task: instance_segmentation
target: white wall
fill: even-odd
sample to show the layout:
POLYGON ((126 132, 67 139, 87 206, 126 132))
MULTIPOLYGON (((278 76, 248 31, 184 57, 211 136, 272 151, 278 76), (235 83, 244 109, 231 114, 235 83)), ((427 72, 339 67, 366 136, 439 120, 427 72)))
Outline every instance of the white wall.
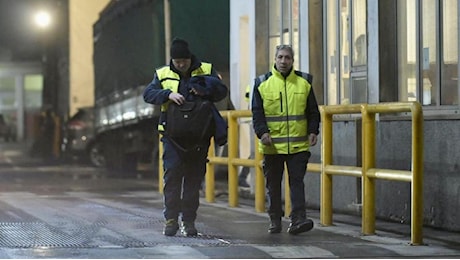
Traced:
MULTIPOLYGON (((245 110, 249 108, 249 104, 245 97, 246 88, 249 83, 252 87, 254 81, 256 68, 255 38, 255 1, 239 0, 232 0, 230 3, 230 84, 231 98, 237 110, 245 110)), ((245 122, 241 125, 240 130, 239 151, 241 158, 246 158, 254 152, 253 140, 253 131, 250 117, 245 122)), ((251 177, 249 181, 253 183, 255 178, 251 177)))
POLYGON ((100 11, 106 6, 109 0, 69 0, 69 45, 70 54, 69 63, 69 111, 70 115, 74 114, 79 107, 90 106, 94 106, 94 77, 93 62, 92 58, 93 54, 93 24, 98 20, 100 11))
POLYGON ((252 84, 255 77, 255 68, 256 64, 255 59, 255 1, 239 0, 232 0, 230 3, 230 80, 231 98, 237 110, 238 109, 248 109, 248 103, 244 97, 247 84, 252 84))

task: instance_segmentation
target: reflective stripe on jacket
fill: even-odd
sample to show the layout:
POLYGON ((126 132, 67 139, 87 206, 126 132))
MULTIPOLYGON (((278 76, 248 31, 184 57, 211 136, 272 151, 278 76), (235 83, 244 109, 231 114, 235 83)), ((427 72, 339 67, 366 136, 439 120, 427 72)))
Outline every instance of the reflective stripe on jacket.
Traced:
POLYGON ((301 152, 309 150, 308 133, 308 125, 306 113, 308 97, 311 89, 311 75, 297 71, 292 70, 286 78, 278 71, 273 67, 271 74, 267 74, 259 77, 260 83, 257 87, 263 102, 263 106, 266 122, 274 145, 269 146, 263 145, 259 139, 259 151, 264 154, 289 154, 301 152))
MULTIPOLYGON (((169 89, 174 92, 178 92, 180 81, 180 75, 172 70, 171 71, 170 66, 165 66, 156 70, 157 77, 161 82, 162 87, 165 89, 169 89)), ((207 75, 211 75, 212 69, 212 63, 201 62, 201 66, 191 72, 191 76, 207 75)), ((161 104, 161 112, 165 112, 171 101, 161 104)), ((158 124, 158 131, 164 131, 164 127, 162 124, 158 124)))

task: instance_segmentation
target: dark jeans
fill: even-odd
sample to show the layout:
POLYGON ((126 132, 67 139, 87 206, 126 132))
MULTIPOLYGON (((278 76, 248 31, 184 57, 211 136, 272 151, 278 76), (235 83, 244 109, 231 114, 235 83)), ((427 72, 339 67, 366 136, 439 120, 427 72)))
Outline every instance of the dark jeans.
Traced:
POLYGON ((162 138, 164 152, 163 155, 164 179, 164 215, 165 219, 177 219, 182 212, 182 221, 186 221, 191 222, 195 221, 197 215, 196 213, 199 206, 199 192, 206 170, 208 148, 199 151, 195 151, 189 155, 178 154, 176 147, 166 138, 162 138))
POLYGON ((306 173, 307 164, 311 154, 310 152, 301 152, 294 154, 281 154, 273 155, 265 154, 263 167, 266 180, 266 185, 269 203, 269 207, 268 212, 270 216, 277 217, 281 217, 282 215, 281 185, 283 177, 285 162, 288 170, 291 202, 292 206, 291 218, 298 216, 305 216, 305 198, 304 177, 306 173))

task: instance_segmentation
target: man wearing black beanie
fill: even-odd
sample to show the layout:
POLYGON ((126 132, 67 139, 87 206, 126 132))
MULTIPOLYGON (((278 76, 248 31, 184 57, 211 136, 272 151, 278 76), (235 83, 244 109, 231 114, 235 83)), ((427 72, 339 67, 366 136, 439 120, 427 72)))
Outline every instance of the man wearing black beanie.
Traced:
POLYGON ((170 51, 170 55, 172 59, 188 59, 192 57, 192 55, 189 49, 188 44, 185 40, 179 38, 175 38, 172 43, 171 46, 170 51))
MULTIPOLYGON (((211 63, 201 62, 189 49, 188 42, 182 39, 176 38, 172 42, 170 49, 171 63, 156 70, 153 80, 145 89, 143 95, 145 102, 156 105, 161 105, 161 112, 158 129, 162 136, 163 149, 164 185, 163 189, 164 199, 164 215, 166 222, 163 232, 165 236, 174 236, 179 229, 179 216, 182 221, 182 233, 186 236, 196 236, 198 232, 195 226, 195 222, 199 205, 199 191, 206 171, 207 155, 211 137, 219 135, 215 130, 223 128, 216 125, 211 125, 208 132, 214 132, 202 138, 191 138, 187 136, 172 137, 168 131, 168 125, 166 112, 172 104, 182 105, 187 101, 192 101, 202 99, 214 102, 224 99, 227 94, 227 88, 219 78, 211 63)), ((214 124, 218 121, 213 113, 214 124)))

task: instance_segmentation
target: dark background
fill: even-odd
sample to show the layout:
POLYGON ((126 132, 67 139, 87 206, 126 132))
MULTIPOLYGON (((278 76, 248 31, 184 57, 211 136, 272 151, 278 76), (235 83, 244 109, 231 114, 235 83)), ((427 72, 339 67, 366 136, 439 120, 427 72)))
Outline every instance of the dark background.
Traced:
POLYGON ((43 47, 43 43, 46 39, 51 37, 50 32, 39 28, 34 24, 33 15, 40 9, 56 10, 55 9, 49 0, 0 0, 0 61, 29 61, 40 60, 43 47))

